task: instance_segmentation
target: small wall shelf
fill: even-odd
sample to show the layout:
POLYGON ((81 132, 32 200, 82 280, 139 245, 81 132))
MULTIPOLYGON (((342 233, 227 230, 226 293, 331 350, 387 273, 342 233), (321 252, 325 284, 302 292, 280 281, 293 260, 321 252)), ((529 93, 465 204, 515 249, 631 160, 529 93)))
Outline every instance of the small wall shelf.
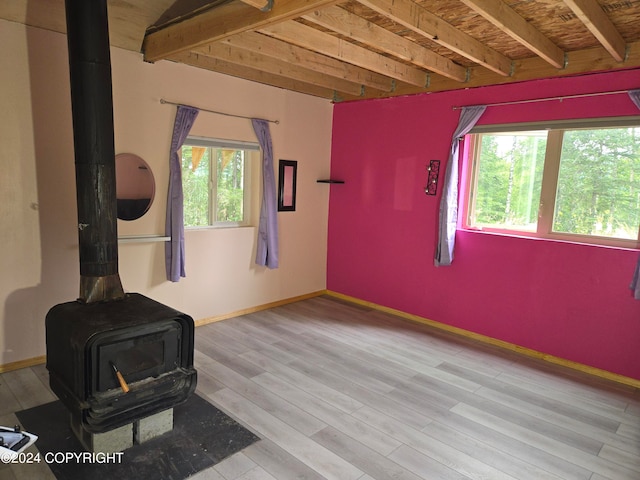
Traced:
POLYGON ((318 182, 316 183, 320 183, 339 184, 344 184, 345 182, 344 180, 328 179, 320 179, 316 181, 318 182))
POLYGON ((170 236, 153 235, 133 235, 129 236, 122 236, 118 237, 118 243, 131 243, 154 242, 164 242, 172 240, 170 236))

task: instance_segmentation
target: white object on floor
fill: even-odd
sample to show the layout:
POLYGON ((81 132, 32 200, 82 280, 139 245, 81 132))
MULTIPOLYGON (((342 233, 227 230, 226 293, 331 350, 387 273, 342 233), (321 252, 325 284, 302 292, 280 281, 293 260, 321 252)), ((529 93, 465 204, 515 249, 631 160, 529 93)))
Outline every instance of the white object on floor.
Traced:
POLYGON ((13 428, 0 426, 0 460, 5 463, 7 463, 18 458, 19 454, 33 444, 38 438, 36 435, 20 430, 18 426, 13 428))

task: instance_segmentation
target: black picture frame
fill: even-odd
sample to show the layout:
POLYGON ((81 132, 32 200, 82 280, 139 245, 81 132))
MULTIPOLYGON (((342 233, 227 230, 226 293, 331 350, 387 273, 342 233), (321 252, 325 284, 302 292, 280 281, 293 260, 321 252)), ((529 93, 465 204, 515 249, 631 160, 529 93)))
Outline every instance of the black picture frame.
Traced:
POLYGON ((296 198, 297 176, 297 161, 293 160, 286 160, 280 159, 279 164, 278 202, 278 211, 296 211, 296 198))

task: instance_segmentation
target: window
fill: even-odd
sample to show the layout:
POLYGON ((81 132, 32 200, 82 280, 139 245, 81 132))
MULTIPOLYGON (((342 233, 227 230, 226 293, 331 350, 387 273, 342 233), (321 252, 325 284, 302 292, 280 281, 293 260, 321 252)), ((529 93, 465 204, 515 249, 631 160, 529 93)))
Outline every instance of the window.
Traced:
POLYGON ((493 131, 470 134, 471 173, 465 227, 498 232, 517 232, 525 235, 640 248, 640 126, 636 117, 636 125, 574 128, 569 127, 546 129, 536 129, 500 127, 493 131))
POLYGON ((249 221, 250 189, 249 184, 251 164, 258 164, 259 148, 258 144, 201 138, 188 137, 181 150, 182 177, 184 200, 184 223, 186 227, 230 226, 246 225, 249 221))

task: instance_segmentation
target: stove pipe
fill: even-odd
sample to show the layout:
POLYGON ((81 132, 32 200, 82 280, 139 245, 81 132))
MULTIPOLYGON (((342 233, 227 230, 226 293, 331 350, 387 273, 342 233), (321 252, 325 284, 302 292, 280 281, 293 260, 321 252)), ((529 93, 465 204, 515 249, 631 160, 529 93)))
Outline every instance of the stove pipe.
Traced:
POLYGON ((80 301, 86 303, 119 299, 125 296, 118 271, 117 215, 113 111, 107 7, 107 0, 65 0, 74 140, 79 239, 80 273, 80 301))

